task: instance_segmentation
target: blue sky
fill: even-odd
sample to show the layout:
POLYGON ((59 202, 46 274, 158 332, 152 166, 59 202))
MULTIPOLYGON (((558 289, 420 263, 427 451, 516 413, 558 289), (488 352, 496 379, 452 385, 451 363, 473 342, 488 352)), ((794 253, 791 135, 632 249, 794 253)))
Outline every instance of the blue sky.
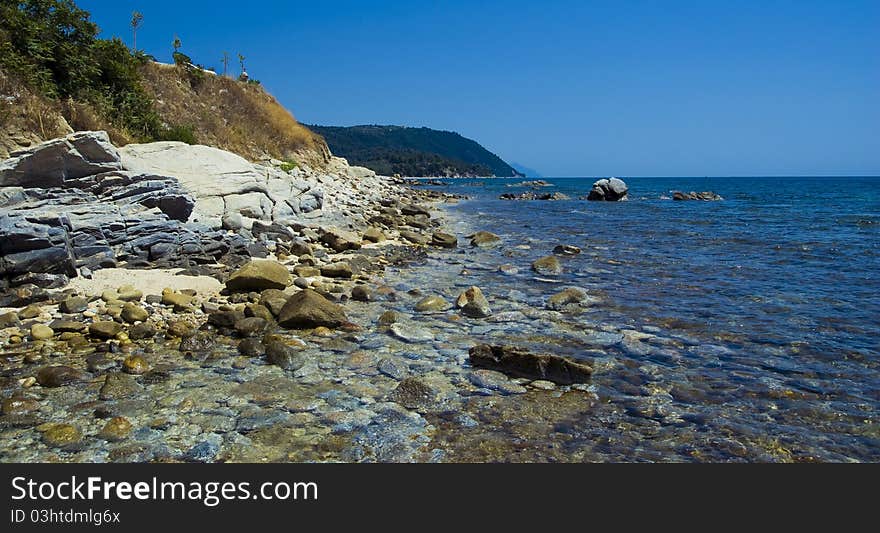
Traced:
POLYGON ((535 168, 549 176, 624 176, 879 175, 880 163, 880 0, 648 1, 465 1, 423 2, 418 0, 366 1, 179 1, 78 0, 108 36, 118 35, 131 42, 128 20, 134 8, 146 15, 137 44, 161 60, 170 61, 172 36, 180 34, 184 51, 198 63, 219 68, 223 50, 246 55, 249 74, 258 79, 304 122, 330 125, 395 124, 453 130, 477 140, 506 160, 535 168))

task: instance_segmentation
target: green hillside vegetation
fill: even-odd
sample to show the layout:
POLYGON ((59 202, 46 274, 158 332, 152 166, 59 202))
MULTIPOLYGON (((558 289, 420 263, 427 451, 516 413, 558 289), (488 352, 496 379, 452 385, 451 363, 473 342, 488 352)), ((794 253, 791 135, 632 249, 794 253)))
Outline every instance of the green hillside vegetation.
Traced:
POLYGON ((108 40, 98 38, 99 30, 87 11, 78 8, 73 0, 0 0, 0 136, 0 155, 18 145, 47 140, 73 130, 106 130, 115 144, 169 140, 206 144, 235 152, 251 160, 272 158, 305 162, 318 166, 329 161, 326 145, 320 137, 303 126, 257 83, 246 83, 207 72, 195 65, 181 52, 179 38, 174 41, 176 66, 159 65, 145 52, 133 52, 118 38, 108 40))
POLYGON ((346 127, 337 127, 310 125, 309 128, 323 136, 334 154, 347 159, 352 164, 366 167, 384 175, 398 174, 404 176, 421 177, 482 176, 510 177, 518 174, 511 166, 476 142, 453 132, 411 127, 369 125, 346 127))

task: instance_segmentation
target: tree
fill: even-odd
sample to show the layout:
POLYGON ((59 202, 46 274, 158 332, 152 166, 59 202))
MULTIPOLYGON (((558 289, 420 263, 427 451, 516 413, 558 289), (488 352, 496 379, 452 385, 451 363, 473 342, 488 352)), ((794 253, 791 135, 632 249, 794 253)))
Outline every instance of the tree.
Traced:
POLYGON ((229 53, 225 51, 223 53, 222 63, 223 65, 223 77, 227 76, 228 72, 229 57, 229 53))
POLYGON ((239 53, 238 56, 239 62, 240 60, 240 65, 242 73, 246 73, 245 64, 245 56, 239 53))
POLYGON ((140 12, 134 11, 131 18, 130 25, 132 29, 133 35, 133 48, 134 52, 138 52, 137 45, 137 32, 142 25, 144 17, 140 12))
POLYGON ((174 49, 175 54, 179 52, 179 50, 182 46, 181 40, 177 34, 175 34, 174 39, 172 44, 174 49))

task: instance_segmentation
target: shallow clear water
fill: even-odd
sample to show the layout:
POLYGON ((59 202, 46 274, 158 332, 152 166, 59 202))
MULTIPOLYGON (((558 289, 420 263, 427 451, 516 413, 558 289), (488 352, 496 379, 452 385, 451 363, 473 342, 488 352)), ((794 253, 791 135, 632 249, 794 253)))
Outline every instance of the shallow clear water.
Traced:
MULTIPOLYGON (((461 225, 502 235, 506 245, 496 250, 466 250, 462 264, 471 267, 467 280, 495 296, 495 305, 503 309, 515 301, 538 307, 544 298, 566 286, 582 286, 603 299, 585 315, 562 318, 570 325, 571 335, 552 333, 542 321, 521 325, 507 335, 487 334, 484 341, 505 341, 593 360, 599 370, 594 378, 601 399, 598 406, 567 421, 563 428, 573 460, 712 459, 880 460, 880 206, 880 178, 630 178, 630 202, 596 203, 576 199, 587 194, 594 179, 546 179, 557 186, 541 190, 562 192, 572 197, 570 201, 503 201, 498 195, 528 189, 507 186, 521 180, 452 181, 440 190, 468 195, 472 199, 450 209, 461 225), (528 269, 531 261, 549 254, 557 243, 582 247, 583 254, 563 260, 565 271, 558 286, 539 279, 528 269), (658 335, 644 342, 611 344, 598 333, 626 329, 658 335), (726 199, 721 202, 675 202, 668 199, 672 191, 715 191, 726 199), (504 262, 521 269, 512 277, 496 270, 504 262)), ((521 429, 511 429, 504 437, 516 438, 521 429)))

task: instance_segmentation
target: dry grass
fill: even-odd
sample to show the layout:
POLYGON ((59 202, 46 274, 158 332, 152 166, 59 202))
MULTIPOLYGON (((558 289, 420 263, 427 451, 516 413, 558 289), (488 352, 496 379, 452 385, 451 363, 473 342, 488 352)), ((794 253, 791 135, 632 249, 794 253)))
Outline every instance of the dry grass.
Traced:
POLYGON ((25 85, 0 70, 0 157, 4 157, 17 148, 61 136, 69 132, 69 127, 63 116, 61 105, 34 93, 25 85))
POLYGON ((323 139, 297 122, 294 117, 258 85, 246 84, 227 78, 207 74, 196 79, 181 68, 151 63, 143 68, 145 87, 155 98, 157 112, 167 124, 183 125, 193 128, 199 143, 214 146, 231 151, 255 161, 271 158, 303 161, 314 166, 324 166, 329 159, 329 151, 323 139))
MULTIPOLYGON (((185 126, 193 129, 198 143, 231 151, 255 162, 271 158, 301 162, 320 168, 329 162, 330 154, 324 139, 298 123, 293 116, 260 86, 208 74, 198 79, 194 78, 184 70, 176 67, 150 63, 143 67, 144 87, 155 100, 155 109, 168 126, 185 126)), ((0 159, 18 147, 64 135, 70 130, 106 130, 115 145, 121 146, 134 141, 135 136, 111 124, 90 104, 71 100, 57 102, 35 94, 25 86, 0 71, 0 159)))

